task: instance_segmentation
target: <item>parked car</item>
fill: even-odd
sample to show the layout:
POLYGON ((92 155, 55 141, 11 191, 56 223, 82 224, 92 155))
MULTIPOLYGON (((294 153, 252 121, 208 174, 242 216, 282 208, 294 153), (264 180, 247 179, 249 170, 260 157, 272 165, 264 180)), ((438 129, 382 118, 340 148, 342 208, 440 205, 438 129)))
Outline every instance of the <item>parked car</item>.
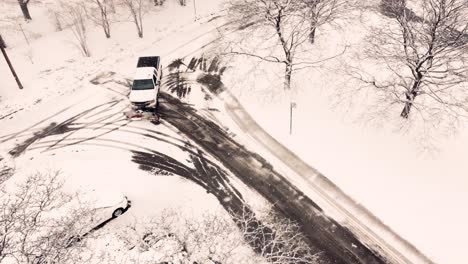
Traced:
POLYGON ((64 208, 59 208, 53 212, 50 212, 51 219, 58 219, 66 215, 74 216, 76 220, 67 240, 67 247, 71 246, 75 243, 80 241, 89 234, 96 230, 101 228, 113 219, 117 218, 127 211, 131 206, 131 201, 123 193, 113 190, 99 190, 93 189, 81 193, 76 197, 64 208))
POLYGON ((89 207, 90 211, 91 220, 92 224, 96 226, 104 222, 113 218, 116 218, 123 214, 131 205, 131 201, 123 194, 118 192, 112 191, 97 190, 93 190, 86 194, 85 206, 89 207))

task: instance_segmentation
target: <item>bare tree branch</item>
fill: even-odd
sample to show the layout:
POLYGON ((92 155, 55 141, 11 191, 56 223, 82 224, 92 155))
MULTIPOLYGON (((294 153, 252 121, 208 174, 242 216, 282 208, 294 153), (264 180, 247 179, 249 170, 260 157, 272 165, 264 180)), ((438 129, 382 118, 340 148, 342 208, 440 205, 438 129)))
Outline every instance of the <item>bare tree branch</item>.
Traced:
POLYGON ((145 9, 146 0, 121 0, 122 4, 127 7, 127 8, 131 15, 137 29, 137 31, 139 38, 143 38, 143 16, 147 10, 143 10, 145 9))
POLYGON ((86 22, 86 9, 83 4, 69 3, 61 1, 61 4, 62 12, 61 12, 66 24, 71 30, 83 55, 90 58, 91 54, 88 45, 87 37, 86 22))

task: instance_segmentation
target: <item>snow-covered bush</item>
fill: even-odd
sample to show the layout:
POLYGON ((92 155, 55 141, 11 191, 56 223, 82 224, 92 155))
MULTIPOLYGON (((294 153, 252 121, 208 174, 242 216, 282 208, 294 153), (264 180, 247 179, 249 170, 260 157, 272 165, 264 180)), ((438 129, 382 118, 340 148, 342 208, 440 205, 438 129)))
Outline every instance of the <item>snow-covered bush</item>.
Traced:
POLYGON ((35 173, 18 182, 12 182, 13 178, 4 182, 0 186, 0 263, 68 263, 80 260, 80 253, 84 249, 79 241, 73 239, 81 234, 84 225, 80 222, 81 208, 69 208, 73 197, 62 190, 63 185, 58 172, 49 172, 47 173, 35 173))
POLYGON ((14 166, 12 160, 7 157, 9 156, 0 154, 0 185, 2 184, 12 176, 14 172, 14 166))
MULTIPOLYGON (((124 260, 139 263, 221 263, 225 264, 250 263, 274 263, 281 264, 304 263, 318 263, 319 252, 312 253, 297 224, 286 220, 275 214, 270 210, 264 213, 262 218, 263 224, 248 210, 244 210, 244 213, 233 216, 226 214, 207 212, 198 217, 186 216, 174 209, 168 209, 154 217, 142 220, 136 220, 121 229, 117 235, 119 241, 127 251, 113 247, 112 251, 119 251, 122 255, 112 260, 118 262, 124 260), (268 238, 259 243, 259 237, 268 238)), ((100 255, 110 256, 109 252, 100 255)))

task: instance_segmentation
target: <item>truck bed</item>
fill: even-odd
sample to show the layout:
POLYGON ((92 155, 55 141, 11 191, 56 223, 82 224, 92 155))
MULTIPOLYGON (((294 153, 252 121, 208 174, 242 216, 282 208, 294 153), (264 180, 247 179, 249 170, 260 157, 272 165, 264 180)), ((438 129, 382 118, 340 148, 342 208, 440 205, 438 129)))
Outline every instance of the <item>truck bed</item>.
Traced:
POLYGON ((148 57, 140 57, 138 60, 137 67, 153 67, 157 69, 159 68, 160 62, 160 56, 150 56, 148 57))

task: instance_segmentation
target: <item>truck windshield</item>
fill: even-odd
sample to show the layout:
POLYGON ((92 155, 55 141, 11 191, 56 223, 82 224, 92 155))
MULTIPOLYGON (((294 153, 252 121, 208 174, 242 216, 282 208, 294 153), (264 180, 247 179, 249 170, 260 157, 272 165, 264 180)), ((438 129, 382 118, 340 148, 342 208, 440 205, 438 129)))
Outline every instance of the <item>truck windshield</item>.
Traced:
POLYGON ((135 90, 144 90, 153 89, 154 87, 154 85, 152 79, 146 79, 142 80, 134 80, 133 82, 132 89, 135 90))

